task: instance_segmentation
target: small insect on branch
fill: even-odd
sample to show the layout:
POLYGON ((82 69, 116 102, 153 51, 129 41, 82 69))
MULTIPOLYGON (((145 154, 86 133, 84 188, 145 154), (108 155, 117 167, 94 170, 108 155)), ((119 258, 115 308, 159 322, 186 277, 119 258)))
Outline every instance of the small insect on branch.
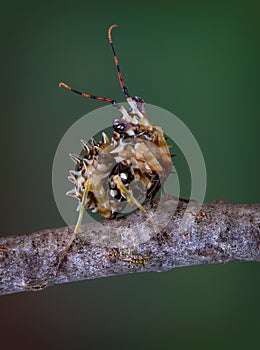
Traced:
POLYGON ((163 230, 147 213, 141 202, 135 196, 133 192, 133 185, 140 182, 145 190, 145 199, 149 199, 150 204, 172 170, 172 164, 170 152, 161 128, 152 124, 148 119, 146 115, 144 99, 136 96, 131 98, 124 82, 115 50, 111 32, 117 25, 113 24, 108 30, 108 39, 111 47, 121 89, 129 106, 128 111, 114 100, 106 97, 100 97, 76 90, 63 82, 59 82, 59 87, 63 87, 84 97, 106 102, 116 106, 121 114, 120 118, 116 118, 113 122, 114 136, 111 140, 103 133, 101 142, 96 142, 93 138, 89 144, 85 141, 81 141, 83 148, 83 157, 72 154, 71 157, 76 165, 75 171, 71 170, 69 180, 74 183, 74 187, 67 194, 79 200, 79 215, 77 224, 73 233, 58 264, 56 277, 71 246, 80 230, 85 209, 89 209, 107 219, 114 219, 121 212, 128 202, 130 206, 139 208, 146 216, 153 226, 156 235, 162 231, 162 236, 167 244, 166 235, 163 230), (102 173, 97 169, 102 168, 102 173), (150 147, 146 141, 150 141, 150 147), (104 174, 108 174, 105 179, 104 174))

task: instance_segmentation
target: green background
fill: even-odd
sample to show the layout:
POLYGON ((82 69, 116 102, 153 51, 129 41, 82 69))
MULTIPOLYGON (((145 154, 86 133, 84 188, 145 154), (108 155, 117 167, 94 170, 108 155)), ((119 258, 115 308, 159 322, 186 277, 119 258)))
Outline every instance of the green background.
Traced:
MULTIPOLYGON (((259 202, 259 80, 259 62, 260 6, 258 1, 160 1, 156 2, 90 1, 51 1, 39 2, 15 0, 1 5, 0 23, 1 51, 0 61, 1 95, 1 235, 21 234, 64 225, 54 202, 51 180, 53 158, 59 142, 66 130, 81 116, 103 104, 96 101, 86 100, 57 87, 59 80, 71 83, 76 88, 117 99, 122 100, 106 32, 109 25, 116 23, 120 26, 114 33, 114 40, 127 86, 133 95, 140 95, 149 103, 163 107, 178 116, 194 134, 204 154, 208 175, 206 201, 220 199, 237 203, 259 202)), ((227 265, 182 268, 163 273, 138 274, 55 286, 38 293, 23 293, 0 298, 0 328, 1 348, 6 349, 82 349, 252 349, 259 346, 259 296, 260 292, 259 263, 235 263, 227 265)))

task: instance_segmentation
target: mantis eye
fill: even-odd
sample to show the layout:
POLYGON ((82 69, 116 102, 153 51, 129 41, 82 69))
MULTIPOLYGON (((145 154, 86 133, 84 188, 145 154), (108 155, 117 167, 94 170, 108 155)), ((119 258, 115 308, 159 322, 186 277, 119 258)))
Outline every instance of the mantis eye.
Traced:
POLYGON ((113 127, 114 131, 118 132, 119 133, 125 132, 131 128, 131 125, 123 119, 115 119, 113 123, 113 127))
POLYGON ((133 96, 133 100, 132 98, 133 102, 134 102, 141 113, 145 113, 145 103, 143 99, 141 97, 135 96, 134 98, 133 96))

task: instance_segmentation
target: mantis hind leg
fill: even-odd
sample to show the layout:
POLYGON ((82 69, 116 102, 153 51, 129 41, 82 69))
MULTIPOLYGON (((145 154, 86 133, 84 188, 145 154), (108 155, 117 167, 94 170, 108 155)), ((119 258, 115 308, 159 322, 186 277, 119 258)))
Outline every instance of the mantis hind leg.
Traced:
POLYGON ((88 196, 90 182, 89 179, 86 182, 80 207, 79 212, 78 220, 72 235, 69 241, 68 242, 64 252, 59 261, 56 272, 56 276, 57 278, 62 264, 67 255, 70 248, 77 235, 80 231, 80 230, 82 223, 85 207, 85 203, 86 199, 88 196))
POLYGON ((146 210, 143 206, 133 195, 125 186, 122 181, 122 180, 119 175, 115 175, 113 179, 117 187, 125 197, 130 205, 136 205, 138 209, 142 211, 151 223, 156 234, 160 234, 166 243, 170 246, 171 246, 170 242, 168 240, 164 231, 148 214, 146 210))

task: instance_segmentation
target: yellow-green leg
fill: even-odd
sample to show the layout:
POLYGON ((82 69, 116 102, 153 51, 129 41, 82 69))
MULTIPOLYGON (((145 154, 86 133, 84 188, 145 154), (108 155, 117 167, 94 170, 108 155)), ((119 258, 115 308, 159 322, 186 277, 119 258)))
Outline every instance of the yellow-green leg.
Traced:
POLYGON ((89 178, 86 182, 86 183, 82 199, 79 212, 78 220, 73 233, 71 237, 61 258, 60 259, 57 267, 56 276, 57 277, 59 273, 61 266, 64 260, 67 255, 70 248, 73 242, 80 230, 83 218, 85 207, 85 202, 88 195, 89 189, 89 178))
POLYGON ((126 198, 128 203, 131 205, 135 205, 136 206, 145 214, 148 219, 152 224, 155 231, 155 233, 159 233, 161 230, 161 229, 148 214, 146 210, 143 206, 133 195, 125 186, 122 181, 121 177, 119 175, 115 175, 117 176, 114 176, 113 180, 117 187, 126 198), (155 230, 155 226, 157 228, 158 232, 155 230))
POLYGON ((147 212, 143 206, 132 194, 125 186, 122 181, 121 177, 119 175, 115 175, 113 179, 117 187, 126 198, 129 204, 132 205, 136 205, 146 216, 153 226, 153 228, 156 234, 160 234, 163 239, 168 246, 171 246, 171 244, 168 240, 166 234, 162 228, 154 222, 153 218, 150 217, 147 212))

